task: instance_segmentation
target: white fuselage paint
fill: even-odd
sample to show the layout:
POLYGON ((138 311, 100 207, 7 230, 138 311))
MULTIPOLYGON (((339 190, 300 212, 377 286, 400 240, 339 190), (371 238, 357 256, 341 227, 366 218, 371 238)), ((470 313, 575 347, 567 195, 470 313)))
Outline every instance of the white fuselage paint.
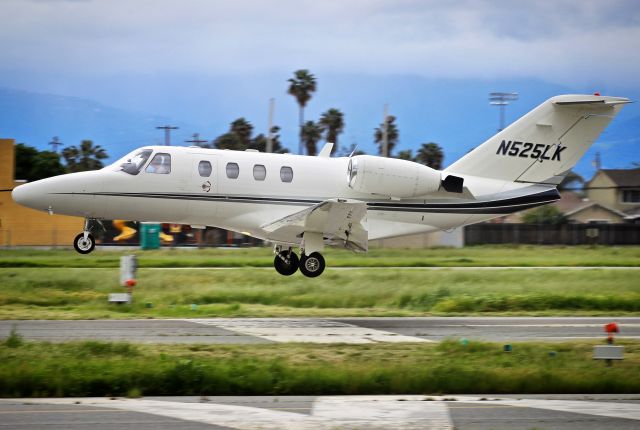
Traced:
MULTIPOLYGON (((100 219, 117 219, 210 226, 246 233, 259 238, 268 238, 261 226, 268 222, 281 218, 328 199, 339 198, 391 204, 418 204, 460 201, 460 194, 439 191, 420 198, 393 200, 384 197, 353 191, 348 185, 347 174, 348 158, 311 157, 294 155, 179 147, 148 147, 154 154, 167 153, 171 155, 171 173, 157 174, 145 171, 148 161, 136 176, 120 170, 120 161, 97 171, 64 175, 21 186, 13 193, 20 203, 41 210, 50 210, 54 213, 100 219), (199 161, 209 161, 213 167, 210 177, 201 177, 198 171, 199 161), (235 180, 226 176, 227 163, 238 163, 240 173, 235 180), (264 180, 254 180, 253 169, 255 165, 264 165, 267 175, 264 180), (280 174, 281 167, 291 167, 294 177, 291 182, 282 182, 280 174)), ((493 218, 501 214, 482 214, 371 209, 367 213, 369 239, 374 239, 437 230, 444 230, 493 218)), ((498 191, 525 187, 526 184, 466 177, 465 184, 477 202, 483 195, 490 197, 498 191)), ((270 237, 273 242, 291 243, 291 237, 270 237)))
POLYGON ((330 147, 325 147, 318 157, 211 149, 161 146, 140 148, 112 165, 98 171, 78 173, 46 179, 17 187, 12 194, 16 202, 35 209, 87 218, 176 223, 198 226, 213 226, 244 233, 280 244, 298 244, 313 252, 321 249, 323 240, 366 250, 366 240, 454 228, 555 201, 560 197, 555 188, 629 99, 597 95, 564 95, 551 98, 441 172, 409 161, 368 156, 329 158, 330 147), (211 166, 211 176, 202 176, 198 168, 200 161, 211 166), (291 182, 280 179, 283 166, 294 173, 291 182), (149 173, 150 168, 164 170, 169 157, 171 161, 169 174, 149 173), (229 165, 239 170, 237 177, 226 172, 229 165))

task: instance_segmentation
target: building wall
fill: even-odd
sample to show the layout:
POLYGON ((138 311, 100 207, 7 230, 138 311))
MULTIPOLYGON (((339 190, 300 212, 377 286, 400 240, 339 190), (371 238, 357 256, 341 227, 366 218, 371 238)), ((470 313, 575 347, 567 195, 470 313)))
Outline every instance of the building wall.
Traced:
POLYGON ((618 196, 618 191, 615 187, 616 185, 607 175, 600 171, 599 171, 593 179, 588 183, 587 196, 589 200, 614 209, 621 210, 620 200, 618 196), (610 187, 612 188, 596 189, 600 187, 610 187))
POLYGON ((594 220, 605 220, 609 223, 621 223, 625 222, 623 217, 612 212, 604 209, 596 205, 590 207, 576 213, 570 216, 569 219, 573 222, 583 223, 587 223, 594 220))
POLYGON ((84 219, 80 218, 61 215, 53 215, 20 206, 11 199, 11 190, 20 183, 15 182, 14 176, 15 168, 15 142, 11 139, 0 139, 0 246, 22 246, 26 245, 39 246, 45 246, 72 245, 73 238, 82 231, 84 219))

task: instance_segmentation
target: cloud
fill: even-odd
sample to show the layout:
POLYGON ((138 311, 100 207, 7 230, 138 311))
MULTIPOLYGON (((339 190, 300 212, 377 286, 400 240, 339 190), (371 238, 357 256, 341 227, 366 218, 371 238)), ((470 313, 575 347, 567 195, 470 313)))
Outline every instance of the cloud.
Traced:
POLYGON ((637 42, 640 38, 640 5, 637 1, 560 0, 552 2, 526 1, 473 1, 451 2, 416 0, 363 0, 337 1, 282 0, 278 1, 154 0, 2 0, 0 11, 6 20, 0 28, 0 50, 4 64, 29 71, 38 70, 77 75, 154 74, 170 73, 233 74, 288 73, 296 68, 305 67, 319 73, 413 74, 428 77, 487 77, 494 78, 533 77, 563 83, 606 81, 635 85, 640 69, 637 42))

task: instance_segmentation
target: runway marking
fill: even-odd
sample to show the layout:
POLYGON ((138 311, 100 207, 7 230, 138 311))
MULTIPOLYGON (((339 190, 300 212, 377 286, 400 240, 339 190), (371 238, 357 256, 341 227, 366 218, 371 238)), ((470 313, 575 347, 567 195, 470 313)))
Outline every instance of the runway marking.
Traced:
POLYGON ((332 343, 364 344, 382 342, 387 343, 410 342, 435 342, 425 338, 402 335, 396 333, 357 326, 341 322, 322 319, 307 319, 285 318, 272 319, 248 318, 238 318, 230 319, 216 318, 214 319, 189 319, 185 321, 212 326, 276 342, 332 343))
MULTIPOLYGON (((32 403, 55 404, 70 404, 79 401, 84 405, 118 409, 229 427, 242 430, 327 430, 339 428, 350 429, 386 429, 391 428, 414 429, 453 430, 453 424, 445 402, 424 402, 424 396, 337 396, 316 398, 310 415, 263 408, 211 403, 193 403, 138 399, 125 399, 107 400, 103 398, 76 399, 72 398, 28 399, 32 403)), ((1 402, 9 399, 0 399, 1 402)))
MULTIPOLYGON (((529 408, 640 421, 640 406, 636 403, 625 403, 584 400, 557 400, 498 398, 480 400, 478 396, 375 395, 367 396, 321 396, 315 398, 309 414, 290 412, 286 409, 308 410, 308 408, 280 408, 256 407, 215 403, 215 398, 206 403, 200 403, 137 399, 75 398, 9 399, 0 399, 0 403, 17 403, 32 405, 75 405, 93 407, 94 409, 71 409, 18 411, 26 414, 35 412, 46 413, 70 412, 75 413, 129 411, 229 427, 241 430, 279 430, 326 430, 338 428, 355 429, 399 428, 406 429, 434 429, 453 430, 450 409, 472 409, 529 408)), ((2 411, 7 415, 16 411, 2 411)), ((276 407, 276 402, 266 402, 276 407)))

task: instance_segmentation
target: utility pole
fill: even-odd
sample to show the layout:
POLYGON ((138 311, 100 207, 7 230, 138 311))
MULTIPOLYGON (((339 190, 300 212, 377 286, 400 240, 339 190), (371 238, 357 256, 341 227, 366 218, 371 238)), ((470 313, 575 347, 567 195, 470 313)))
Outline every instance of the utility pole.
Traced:
POLYGON ((499 132, 503 130, 505 126, 505 109, 508 104, 512 101, 516 101, 518 98, 518 93, 516 92, 509 93, 505 92, 491 92, 489 95, 490 105, 500 106, 500 120, 499 127, 497 131, 499 132))
POLYGON ((200 139, 200 137, 199 133, 194 133, 191 140, 187 140, 184 142, 188 143, 192 143, 196 145, 197 146, 201 146, 201 144, 209 142, 206 140, 200 139))
POLYGON ((58 152, 57 149, 59 145, 60 147, 63 143, 59 141, 59 140, 58 136, 54 136, 52 139, 52 141, 47 144, 51 145, 53 147, 53 151, 56 153, 58 152))
POLYGON ((165 132, 165 146, 170 146, 170 131, 173 130, 178 129, 179 127, 167 125, 163 126, 157 126, 156 129, 163 129, 165 132))
POLYGON ((596 152, 595 157, 593 163, 593 165, 597 171, 601 170, 601 159, 600 152, 596 152))
POLYGON ((268 121, 268 130, 267 137, 266 152, 269 153, 273 152, 273 138, 272 133, 273 123, 274 105, 275 103, 274 98, 270 98, 269 104, 268 121))
POLYGON ((383 123, 383 139, 382 156, 384 157, 388 157, 388 116, 389 118, 388 111, 388 104, 384 103, 384 107, 383 116, 384 114, 383 123))

